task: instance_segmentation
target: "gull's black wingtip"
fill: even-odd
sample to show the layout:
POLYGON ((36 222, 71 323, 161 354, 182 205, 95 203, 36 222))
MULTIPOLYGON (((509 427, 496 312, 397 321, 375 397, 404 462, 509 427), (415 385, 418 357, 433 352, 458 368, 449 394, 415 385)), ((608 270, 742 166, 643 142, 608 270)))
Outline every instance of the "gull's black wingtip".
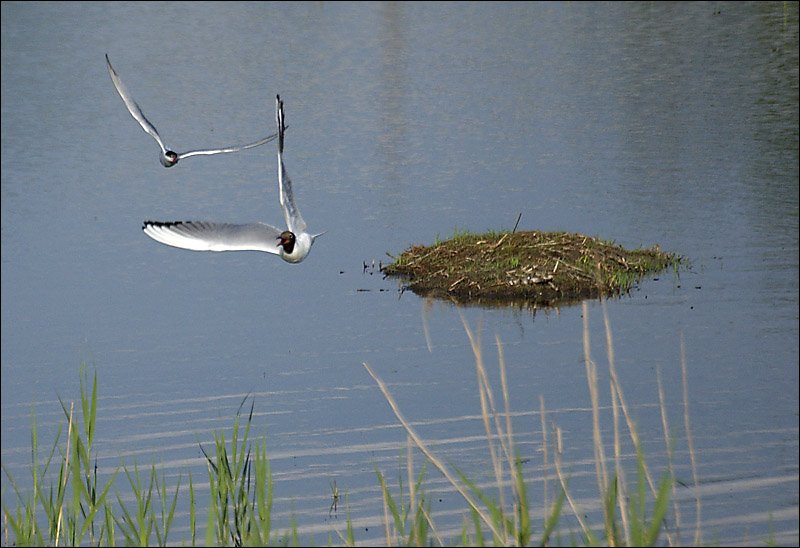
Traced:
POLYGON ((278 145, 279 153, 283 154, 284 144, 284 132, 286 128, 284 119, 283 104, 279 94, 276 94, 276 120, 278 127, 278 145))
POLYGON ((157 221, 147 220, 143 222, 142 228, 143 230, 149 226, 161 227, 165 227, 167 228, 175 226, 179 226, 187 224, 190 224, 194 221, 157 221))

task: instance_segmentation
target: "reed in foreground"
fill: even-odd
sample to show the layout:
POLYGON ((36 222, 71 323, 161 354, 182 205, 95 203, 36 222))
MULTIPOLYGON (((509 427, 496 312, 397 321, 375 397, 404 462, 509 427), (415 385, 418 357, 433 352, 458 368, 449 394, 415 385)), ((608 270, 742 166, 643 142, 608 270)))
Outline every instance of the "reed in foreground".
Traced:
MULTIPOLYGON (((615 369, 612 331, 603 307, 613 419, 613 458, 607 459, 600 424, 600 390, 589 337, 588 308, 584 305, 584 359, 592 412, 595 472, 601 504, 602 525, 594 526, 585 519, 586 511, 571 495, 563 463, 563 432, 556 426, 548 429, 544 401, 540 399, 543 465, 541 512, 535 512, 514 439, 503 346, 496 337, 502 401, 496 401, 485 366, 479 335, 461 318, 473 351, 482 422, 486 436, 493 486, 487 490, 456 467, 444 463, 410 425, 386 385, 368 364, 364 364, 407 433, 406 491, 401 477, 399 493, 393 493, 382 472, 375 470, 383 497, 383 527, 386 545, 476 545, 492 544, 510 546, 561 544, 654 545, 664 540, 668 545, 682 545, 680 511, 673 499, 669 530, 666 525, 675 484, 668 469, 657 483, 646 462, 641 443, 615 369), (437 526, 424 490, 425 465, 415 475, 414 454, 416 448, 446 479, 467 505, 460 537, 446 540, 437 526), (622 458, 622 436, 630 438, 636 454, 634 480, 628 480, 622 458), (551 467, 560 487, 551 501, 547 478, 551 467), (538 513, 543 517, 539 524, 531 518, 538 513), (578 523, 578 535, 568 523, 578 523)), ((134 501, 129 508, 118 494, 115 503, 108 494, 120 468, 101 481, 92 457, 97 408, 97 378, 95 374, 90 391, 81 367, 80 418, 75 417, 74 406, 62 404, 67 422, 66 448, 60 446, 61 430, 42 465, 34 416, 32 431, 32 490, 23 492, 3 465, 16 497, 16 507, 3 507, 4 545, 72 546, 85 545, 165 545, 177 542, 169 538, 181 489, 181 478, 172 492, 154 465, 144 478, 137 467, 124 469, 134 501)), ((254 404, 242 425, 245 398, 237 410, 229 442, 224 433, 213 433, 213 451, 201 446, 209 474, 209 498, 203 546, 301 545, 296 521, 285 534, 276 533, 272 522, 273 481, 264 438, 254 444, 249 439, 254 404)), ((188 477, 190 538, 178 541, 197 545, 197 503, 192 475, 188 477)), ((344 532, 335 530, 328 540, 351 546, 356 542, 349 511, 344 532)), ((658 380, 662 419, 669 456, 672 452, 660 376, 658 380)), ((682 354, 684 393, 684 428, 690 433, 685 362, 682 354)), ((700 545, 700 499, 696 500, 694 544, 700 545)), ((697 483, 693 449, 690 442, 693 476, 697 483)))
POLYGON ((40 465, 38 438, 34 416, 32 428, 32 461, 31 468, 32 490, 27 495, 22 492, 7 469, 3 468, 16 495, 18 503, 14 511, 3 508, 5 542, 9 543, 9 529, 14 535, 14 545, 80 545, 85 543, 101 545, 114 543, 115 518, 109 510, 108 493, 119 468, 104 485, 100 485, 96 467, 92 462, 92 450, 96 422, 97 384, 96 373, 93 380, 91 392, 87 391, 85 369, 81 367, 80 398, 83 421, 83 433, 79 432, 81 425, 75 418, 73 403, 68 408, 61 402, 67 421, 66 450, 58 448, 62 430, 60 425, 53 445, 46 459, 40 465), (44 486, 44 482, 50 477, 57 449, 60 455, 55 485, 44 486), (39 520, 43 512, 44 520, 39 520))
MULTIPOLYGON (((181 478, 171 495, 164 478, 159 478, 155 465, 144 479, 137 465, 132 471, 123 466, 134 501, 129 507, 118 494, 115 506, 108 495, 120 468, 116 469, 104 484, 100 484, 96 464, 92 463, 92 448, 97 417, 97 378, 95 373, 90 394, 86 387, 85 369, 81 367, 80 399, 83 421, 82 434, 71 403, 69 410, 61 403, 67 418, 66 450, 59 446, 61 427, 43 465, 39 463, 39 449, 35 416, 32 428, 32 486, 29 492, 23 492, 7 468, 2 465, 15 494, 17 503, 13 509, 3 506, 4 545, 33 546, 114 546, 120 541, 132 546, 167 545, 181 488, 181 478), (57 473, 52 470, 57 452, 59 456, 57 473), (45 485, 46 479, 54 476, 56 484, 45 485)), ((224 433, 214 433, 214 451, 209 454, 201 445, 208 466, 210 497, 204 546, 261 545, 274 543, 298 545, 297 528, 282 536, 275 535, 271 528, 272 478, 263 440, 255 445, 255 455, 248 437, 252 419, 252 407, 240 440, 241 412, 245 399, 235 417, 230 445, 226 442, 224 433)), ((189 506, 190 544, 195 547, 197 539, 197 511, 193 480, 189 474, 189 506)))
MULTIPOLYGON (((486 370, 480 339, 462 316, 462 321, 474 354, 479 397, 490 462, 495 480, 491 495, 457 469, 447 465, 435 455, 406 419, 385 383, 367 363, 362 364, 375 381, 396 417, 408 434, 408 482, 412 481, 412 446, 418 449, 461 496, 469 508, 472 530, 465 524, 462 530, 461 543, 465 545, 483 545, 485 533, 491 534, 493 544, 506 546, 547 545, 555 538, 557 543, 562 543, 560 526, 568 514, 579 523, 580 539, 573 537, 573 543, 637 546, 653 546, 664 538, 669 545, 682 545, 677 527, 669 531, 665 526, 675 483, 668 469, 656 483, 647 464, 639 437, 616 372, 610 322, 603 302, 603 309, 610 379, 611 408, 613 415, 613 458, 608 465, 600 425, 599 385, 596 364, 591 355, 587 305, 583 308, 584 356, 592 413, 595 472, 602 515, 602 528, 593 527, 585 518, 586 512, 572 497, 568 488, 568 479, 563 469, 563 431, 554 425, 555 449, 553 462, 560 489, 555 501, 549 503, 547 475, 549 449, 544 402, 540 406, 545 477, 543 481, 542 514, 544 518, 536 536, 530 518, 532 511, 519 456, 515 450, 504 356, 500 339, 496 337, 503 409, 499 412, 486 370), (633 486, 629 484, 623 464, 622 439, 625 430, 635 450, 636 471, 633 486), (620 426, 621 415, 625 419, 626 430, 620 426)), ((386 545, 412 545, 429 539, 420 537, 414 527, 408 532, 382 479, 380 484, 394 520, 385 519, 386 545)), ((661 411, 668 451, 671 455, 666 413, 662 396, 661 411)), ((408 507, 420 514, 424 509, 423 500, 415 501, 411 496, 408 507)), ((684 373, 685 428, 689 431, 688 408, 684 373)), ((700 543, 699 499, 694 543, 700 543)), ((427 523, 434 530, 428 511, 423 520, 415 516, 414 523, 427 523)), ((674 523, 680 524, 678 506, 673 505, 674 523)))

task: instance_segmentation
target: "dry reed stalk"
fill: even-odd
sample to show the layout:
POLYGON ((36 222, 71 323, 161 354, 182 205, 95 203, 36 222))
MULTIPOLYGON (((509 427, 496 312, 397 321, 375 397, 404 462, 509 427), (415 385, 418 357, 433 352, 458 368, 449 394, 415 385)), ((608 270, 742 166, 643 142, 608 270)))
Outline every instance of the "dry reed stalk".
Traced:
MULTIPOLYGON (((71 439, 71 434, 73 426, 73 418, 74 402, 70 402, 70 412, 68 424, 67 449, 66 448, 65 467, 64 482, 62 488, 64 492, 66 489, 66 483, 69 476, 69 463, 71 439)), ((58 546, 63 514, 63 501, 59 509, 55 540, 55 547, 58 546)))
POLYGON ((406 459, 409 494, 409 509, 414 509, 416 506, 415 479, 413 464, 413 443, 411 437, 407 436, 407 444, 406 459))
POLYGON ((540 415, 542 431, 543 445, 543 506, 546 510, 548 507, 548 477, 549 473, 548 468, 548 448, 547 431, 545 415, 545 407, 543 395, 540 395, 540 415))
POLYGON ((437 542, 439 546, 445 546, 444 542, 436 530, 436 529, 430 516, 424 507, 420 506, 420 510, 425 518, 427 523, 430 528, 430 533, 432 533, 437 542))
MULTIPOLYGON (((505 420, 506 418, 507 453, 508 463, 511 476, 513 489, 517 490, 517 487, 523 480, 515 463, 516 453, 514 449, 513 432, 511 417, 510 402, 503 348, 500 338, 497 334, 495 337, 498 351, 498 362, 500 374, 501 388, 504 402, 505 420)), ((516 493, 516 504, 521 504, 521 493, 516 493)), ((498 429, 498 435, 502 434, 498 429)), ((519 528, 519 524, 517 524, 517 531, 519 528)))
MULTIPOLYGON (((460 310, 458 309, 463 324, 468 336, 475 357, 477 378, 479 388, 482 416, 492 463, 499 494, 499 508, 501 513, 505 514, 505 499, 502 481, 503 472, 502 461, 498 458, 494 446, 489 413, 489 406, 491 409, 491 413, 495 420, 495 424, 498 434, 498 440, 508 460, 509 457, 508 450, 504 444, 501 427, 497 415, 493 397, 487 374, 483 364, 482 351, 479 337, 474 334, 460 310)), ((508 538, 508 533, 505 521, 503 521, 503 538, 508 538)))
MULTIPOLYGON (((584 300, 582 304, 583 314, 583 342, 586 373, 591 402, 593 423, 593 433, 595 464, 598 489, 601 499, 605 500, 609 488, 604 447, 603 445, 599 421, 599 408, 598 385, 596 365, 591 357, 591 351, 589 330, 588 309, 588 304, 584 300)), ((613 542, 613 530, 607 505, 603 504, 604 524, 606 531, 606 536, 610 542, 613 542)))
MULTIPOLYGON (((612 390, 618 394, 621 405, 632 441, 635 447, 641 447, 641 441, 625 400, 623 390, 616 371, 613 344, 613 337, 607 311, 605 300, 602 300, 602 306, 603 314, 607 345, 609 368, 612 384, 612 390)), ((657 488, 647 465, 643 462, 644 473, 652 493, 655 497, 657 493, 657 488)))
POLYGON ((592 535, 590 528, 584 519, 567 488, 567 484, 561 469, 561 457, 563 453, 562 436, 560 427, 555 426, 556 442, 556 448, 554 454, 554 462, 557 476, 562 487, 562 491, 572 511, 579 523, 584 533, 584 535, 588 537, 592 535))
MULTIPOLYGON (((613 336, 605 299, 601 300, 606 340, 613 406, 614 420, 616 466, 620 488, 620 492, 623 496, 618 497, 621 518, 625 532, 625 537, 629 545, 631 540, 626 508, 626 499, 624 495, 627 491, 624 473, 619 461, 621 456, 618 435, 618 422, 616 397, 623 412, 632 442, 637 449, 641 447, 641 441, 625 399, 623 389, 616 370, 613 336)), ((646 461, 642 460, 641 464, 648 484, 654 497, 657 497, 658 490, 646 461)), ((666 437, 668 434, 665 410, 663 401, 663 392, 660 391, 662 425, 666 437)), ((674 545, 674 540, 670 532, 665 527, 664 532, 670 545, 674 545)), ((677 507, 674 498, 672 503, 677 507)), ((672 478, 672 471, 670 466, 670 475, 672 478)))
POLYGON ((432 520, 420 500, 419 508, 417 508, 416 495, 416 486, 413 463, 413 441, 410 435, 407 438, 407 473, 409 489, 409 511, 420 511, 425 518, 431 532, 441 547, 445 545, 437 532, 432 520))
POLYGON ((696 527, 694 541, 694 546, 699 546, 702 540, 701 533, 701 504, 694 445, 690 427, 689 414, 687 368, 686 363, 684 337, 681 331, 680 338, 680 347, 684 412, 684 426, 686 433, 693 479, 696 504, 696 527))
POLYGON ((618 394, 613 388, 613 383, 611 390, 612 402, 613 424, 615 465, 618 488, 617 502, 620 509, 620 513, 626 544, 629 546, 633 545, 628 515, 627 504, 627 484, 622 463, 619 421, 619 413, 618 394))
POLYGON ((440 459, 434 455, 404 417, 384 382, 374 372, 365 361, 362 364, 373 379, 377 384, 395 415, 417 447, 423 452, 428 459, 445 477, 450 483, 473 509, 497 538, 504 544, 508 544, 508 539, 501 535, 486 512, 478 506, 475 501, 452 474, 440 459))
MULTIPOLYGON (((627 419, 627 410, 622 392, 618 382, 616 372, 613 339, 604 300, 602 304, 606 339, 607 356, 610 374, 610 389, 612 405, 615 471, 618 488, 617 503, 620 509, 620 513, 626 544, 631 546, 631 532, 627 507, 627 484, 622 461, 619 419, 619 409, 621 404, 627 419)), ((628 420, 629 430, 632 424, 628 420)))
MULTIPOLYGON (((673 454, 673 445, 669 438, 669 428, 664 391, 661 376, 660 368, 658 365, 656 369, 660 412, 667 453, 667 464, 669 476, 673 478, 675 477, 672 464, 673 454)), ((671 496, 675 521, 675 531, 677 536, 673 539, 670 533, 667 533, 669 544, 673 546, 680 546, 681 515, 676 496, 675 481, 671 483, 671 496)))

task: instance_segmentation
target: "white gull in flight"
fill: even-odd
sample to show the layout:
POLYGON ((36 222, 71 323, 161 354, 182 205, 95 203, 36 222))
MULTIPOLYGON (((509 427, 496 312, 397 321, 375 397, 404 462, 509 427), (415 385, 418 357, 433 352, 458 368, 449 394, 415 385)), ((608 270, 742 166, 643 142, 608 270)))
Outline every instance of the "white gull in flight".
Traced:
POLYGON ((114 69, 111 64, 108 55, 106 55, 107 68, 114 85, 132 117, 139 123, 143 130, 154 138, 161 150, 159 159, 162 165, 168 168, 177 164, 179 160, 193 156, 236 152, 262 145, 276 138, 278 134, 273 134, 252 143, 213 149, 203 149, 177 153, 167 148, 153 124, 148 121, 138 104, 134 100, 114 69))
POLYGON ((280 201, 288 229, 282 230, 262 222, 243 224, 220 223, 199 221, 182 221, 172 222, 144 221, 143 230, 148 236, 161 243, 175 247, 197 251, 261 251, 276 254, 286 261, 292 263, 299 263, 307 256, 316 238, 324 233, 311 234, 306 231, 307 226, 295 204, 291 181, 286 171, 283 159, 284 136, 285 126, 282 100, 277 95, 276 104, 276 119, 278 127, 278 176, 280 201))

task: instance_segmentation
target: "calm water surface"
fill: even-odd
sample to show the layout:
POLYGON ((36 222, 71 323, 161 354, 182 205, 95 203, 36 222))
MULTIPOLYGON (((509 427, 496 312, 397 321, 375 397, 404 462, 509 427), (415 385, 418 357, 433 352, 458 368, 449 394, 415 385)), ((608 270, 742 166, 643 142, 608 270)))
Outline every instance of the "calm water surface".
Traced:
MULTIPOLYGON (((29 478, 31 413, 35 413, 44 446, 64 419, 59 402, 77 399, 80 363, 97 372, 100 398, 96 452, 103 475, 120 464, 157 465, 172 480, 206 476, 200 444, 209 448, 213 431, 228 430, 245 395, 255 403, 252 436, 265 437, 275 479, 277 526, 285 528, 294 514, 303 533, 319 540, 344 527, 344 515, 329 516, 331 481, 347 494, 358 540, 383 538, 376 467, 396 485, 407 438, 361 363, 366 362, 388 383, 401 410, 438 454, 483 484, 491 484, 471 348, 457 309, 446 302, 426 302, 362 265, 460 230, 510 229, 521 212, 521 229, 578 231, 633 247, 657 244, 690 260, 690 269, 642 282, 629 296, 606 303, 620 378, 655 472, 668 466, 658 399, 657 371, 663 383, 681 502, 680 538, 692 540, 699 495, 703 541, 798 543, 798 15, 793 3, 592 4, 216 3, 190 4, 2 3, 2 464, 23 486, 29 478), (127 114, 105 71, 105 52, 166 141, 179 150, 251 141, 273 130, 274 95, 284 97, 288 126, 285 160, 310 231, 328 231, 300 266, 260 253, 193 253, 156 244, 139 230, 144 219, 281 223, 273 144, 238 154, 190 159, 167 171, 157 161, 157 147, 127 114), (699 485, 694 489, 683 420, 680 341, 684 341, 690 413, 699 485)), ((540 397, 549 423, 562 427, 573 492, 591 516, 596 510, 590 406, 583 359, 582 307, 548 310, 466 307, 463 316, 481 335, 494 387, 499 387, 495 335, 503 342, 516 435, 535 511, 541 512, 543 466, 540 397)), ((465 506, 431 468, 426 485, 440 531, 458 531, 465 506)), ((609 442, 612 427, 601 302, 587 308, 593 355, 600 369, 603 428, 609 442)), ((175 541, 187 536, 188 515, 177 516, 175 541)), ((3 475, 3 506, 15 504, 3 475)))

